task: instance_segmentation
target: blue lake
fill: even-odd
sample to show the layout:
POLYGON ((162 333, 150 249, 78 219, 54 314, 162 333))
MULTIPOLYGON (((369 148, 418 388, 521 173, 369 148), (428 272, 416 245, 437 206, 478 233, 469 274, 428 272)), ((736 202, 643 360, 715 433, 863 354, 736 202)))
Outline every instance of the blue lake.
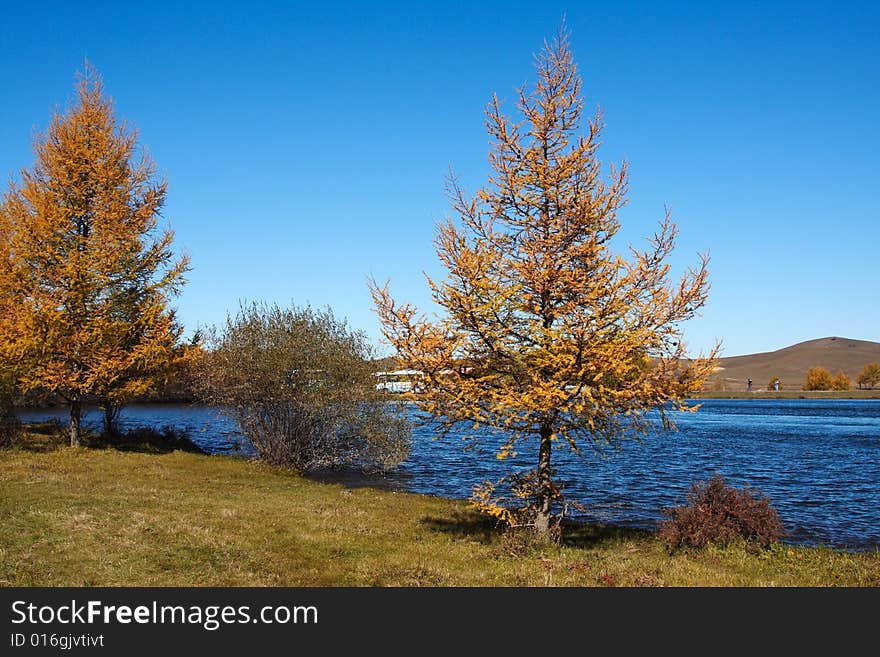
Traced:
MULTIPOLYGON (((880 400, 706 400, 696 413, 675 414, 678 432, 656 432, 640 442, 629 442, 607 459, 588 453, 582 459, 563 449, 553 454, 560 478, 567 482, 567 495, 586 505, 585 519, 651 528, 661 516, 659 508, 682 503, 693 480, 704 480, 719 471, 734 486, 748 485, 766 494, 779 511, 789 533, 787 542, 865 550, 880 548, 880 400)), ((461 434, 437 440, 428 426, 416 427, 410 458, 396 471, 387 476, 385 484, 409 491, 458 498, 469 497, 473 484, 500 477, 510 461, 499 463, 493 456, 498 437, 487 436, 466 452, 461 434)), ((250 453, 233 423, 215 409, 182 405, 137 405, 125 408, 120 419, 123 427, 170 425, 185 430, 194 442, 210 453, 250 453)), ((65 410, 27 410, 20 414, 25 422, 57 417, 65 422, 65 410)), ((536 456, 536 446, 520 445, 516 466, 529 467, 536 456)), ((90 410, 85 421, 98 427, 101 416, 90 410)))

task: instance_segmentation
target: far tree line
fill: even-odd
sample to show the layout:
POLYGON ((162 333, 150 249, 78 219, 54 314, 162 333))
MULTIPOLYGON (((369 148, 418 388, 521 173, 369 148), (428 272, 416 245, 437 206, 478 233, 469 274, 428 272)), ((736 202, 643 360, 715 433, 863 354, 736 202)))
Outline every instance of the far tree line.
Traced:
MULTIPOLYGON (((852 379, 840 369, 835 376, 826 368, 817 366, 808 369, 802 389, 806 391, 820 391, 827 390, 846 391, 852 389, 852 379)), ((872 389, 880 383, 880 363, 873 362, 866 365, 856 379, 859 389, 872 389)))
MULTIPOLYGON (((801 386, 803 391, 847 391, 852 389, 852 378, 841 369, 834 375, 826 367, 816 366, 809 369, 801 386)), ((859 389, 871 389, 880 384, 880 363, 873 362, 866 365, 856 379, 857 384, 859 389)), ((781 390, 783 386, 780 377, 772 377, 767 385, 767 391, 781 390)))

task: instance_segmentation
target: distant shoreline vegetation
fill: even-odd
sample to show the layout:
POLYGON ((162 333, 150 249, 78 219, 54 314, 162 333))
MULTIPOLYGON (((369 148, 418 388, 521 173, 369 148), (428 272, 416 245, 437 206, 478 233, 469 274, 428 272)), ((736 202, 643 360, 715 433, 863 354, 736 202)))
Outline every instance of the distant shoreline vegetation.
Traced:
POLYGON ((856 389, 843 391, 829 390, 817 391, 787 390, 771 391, 758 389, 751 391, 704 391, 690 397, 690 399, 753 399, 757 400, 766 399, 805 399, 826 400, 830 399, 851 400, 863 400, 880 399, 880 389, 866 390, 860 390, 856 389))
MULTIPOLYGON (((707 399, 739 399, 746 400, 787 399, 826 400, 830 399, 851 400, 867 400, 880 399, 880 389, 837 391, 816 391, 788 390, 772 391, 757 389, 752 391, 716 391, 706 390, 687 398, 692 400, 707 399)), ((170 395, 153 394, 132 401, 130 405, 173 404, 181 404, 199 406, 206 405, 191 394, 176 392, 170 395)), ((20 400, 14 407, 21 409, 31 409, 65 407, 66 403, 61 399, 55 399, 50 396, 20 400)), ((99 406, 98 400, 84 401, 84 407, 99 406)), ((389 393, 389 401, 398 400, 400 396, 396 393, 389 393)))

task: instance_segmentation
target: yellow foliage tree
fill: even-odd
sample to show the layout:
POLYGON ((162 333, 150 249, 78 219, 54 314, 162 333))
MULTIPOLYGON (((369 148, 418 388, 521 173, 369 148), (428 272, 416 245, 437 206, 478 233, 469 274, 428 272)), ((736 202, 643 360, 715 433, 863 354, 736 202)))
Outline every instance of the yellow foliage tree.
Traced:
POLYGON ((832 390, 834 383, 834 378, 827 368, 817 366, 809 369, 806 376, 803 390, 807 391, 816 390, 820 391, 825 390, 832 390))
POLYGON ((846 391, 851 390, 852 384, 851 378, 840 369, 832 381, 831 390, 846 391))
MULTIPOLYGON (((611 252, 611 242, 619 229, 618 211, 626 202, 628 178, 626 165, 612 170, 606 181, 597 154, 603 121, 598 111, 579 135, 583 105, 580 78, 564 31, 536 57, 537 82, 533 90, 520 89, 518 107, 524 119, 517 123, 505 116, 496 96, 487 108, 488 128, 494 141, 488 185, 469 198, 452 177, 447 188, 459 222, 449 220, 437 228, 436 251, 449 276, 445 282, 428 281, 435 300, 446 316, 431 322, 412 305, 395 303, 387 285, 370 284, 383 332, 405 365, 420 371, 418 403, 446 429, 464 426, 473 429, 475 438, 483 428, 503 429, 507 438, 497 455, 501 460, 516 453, 518 444, 537 441, 536 469, 512 476, 514 500, 529 510, 528 521, 545 538, 564 512, 565 501, 551 463, 553 447, 567 446, 579 454, 586 448, 600 449, 644 433, 651 425, 648 413, 655 409, 668 427, 667 408, 690 409, 684 397, 699 390, 713 367, 717 348, 705 358, 687 359, 679 326, 704 304, 708 291, 707 258, 677 282, 670 282, 668 260, 677 230, 668 213, 644 251, 631 248, 630 260, 611 252)), ((511 512, 480 487, 475 489, 475 505, 508 520, 511 512)))
POLYGON ((187 257, 176 257, 172 251, 173 231, 158 229, 158 217, 166 195, 166 182, 156 179, 155 166, 146 154, 138 155, 137 133, 118 123, 96 70, 88 64, 78 80, 76 100, 65 113, 56 113, 45 136, 35 144, 36 162, 32 171, 24 170, 19 184, 12 183, 0 206, 0 291, 6 293, 0 329, 0 356, 18 365, 19 382, 23 389, 41 388, 61 395, 70 405, 70 444, 79 444, 81 434, 81 405, 88 395, 115 406, 148 389, 174 356, 174 347, 182 331, 168 300, 179 292, 188 263, 187 257))
POLYGON ((860 390, 862 387, 874 389, 872 388, 880 383, 880 363, 872 362, 864 367, 857 379, 860 390))

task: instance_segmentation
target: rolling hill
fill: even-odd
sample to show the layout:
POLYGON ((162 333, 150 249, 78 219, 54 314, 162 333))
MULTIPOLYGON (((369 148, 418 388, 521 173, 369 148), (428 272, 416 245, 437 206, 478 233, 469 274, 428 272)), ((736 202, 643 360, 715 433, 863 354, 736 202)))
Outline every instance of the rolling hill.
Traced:
POLYGON ((733 390, 746 390, 748 378, 753 380, 753 388, 765 388, 773 377, 779 377, 784 390, 797 390, 801 388, 807 371, 810 367, 819 366, 825 367, 835 375, 840 369, 852 378, 854 388, 856 379, 866 364, 880 361, 880 343, 839 337, 826 337, 800 343, 771 352, 721 358, 718 369, 709 382, 707 388, 733 390))

